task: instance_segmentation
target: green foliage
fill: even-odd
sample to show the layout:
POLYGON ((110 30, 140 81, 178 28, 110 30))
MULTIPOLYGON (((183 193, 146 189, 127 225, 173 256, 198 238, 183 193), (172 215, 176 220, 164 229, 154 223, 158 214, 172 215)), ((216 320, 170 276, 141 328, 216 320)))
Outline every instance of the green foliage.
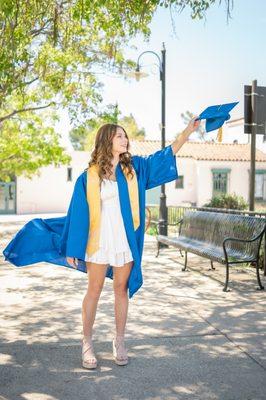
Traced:
POLYGON ((80 126, 75 128, 70 131, 70 139, 73 146, 75 150, 85 150, 90 151, 94 146, 96 133, 100 126, 106 123, 113 123, 118 124, 124 127, 130 138, 139 139, 143 139, 145 135, 145 129, 139 129, 137 124, 132 114, 119 118, 121 112, 118 108, 117 104, 115 105, 109 104, 103 111, 99 112, 97 116, 88 120, 80 126))
MULTIPOLYGON (((170 0, 166 1, 156 0, 145 2, 137 0, 132 1, 122 0, 72 0, 65 2, 59 2, 55 0, 29 0, 20 2, 13 0, 6 0, 0 3, 0 47, 6 50, 1 52, 0 61, 0 103, 1 107, 0 122, 29 106, 34 107, 50 105, 67 107, 74 125, 78 117, 90 117, 101 100, 100 90, 101 86, 94 73, 98 66, 121 74, 124 68, 132 68, 136 64, 131 60, 125 59, 123 52, 124 44, 138 33, 142 34, 144 39, 148 39, 150 32, 149 24, 158 6, 173 7, 179 9, 190 8, 192 18, 202 18, 205 12, 215 1, 170 0), (13 100, 17 95, 21 96, 19 107, 15 107, 10 100, 11 95, 13 100)), ((225 1, 230 4, 230 0, 225 1)))
POLYGON ((132 61, 125 59, 122 53, 123 43, 140 31, 146 38, 150 33, 148 25, 156 8, 156 4, 139 2, 113 1, 79 0, 60 3, 54 0, 39 1, 33 0, 22 2, 8 0, 0 3, 0 45, 5 51, 1 52, 0 65, 0 103, 1 107, 0 122, 28 107, 36 107, 48 105, 52 100, 57 107, 67 107, 71 119, 74 125, 78 117, 89 117, 94 111, 101 98, 100 91, 101 85, 94 73, 95 68, 103 66, 108 69, 118 73, 122 73, 122 68, 132 67, 132 61), (13 99, 20 96, 19 105, 15 108, 13 99))
POLYGON ((52 113, 59 115, 59 110, 63 108, 68 111, 72 124, 76 127, 96 113, 98 105, 102 98, 100 92, 102 85, 95 73, 95 68, 104 67, 118 73, 122 73, 122 67, 129 68, 134 64, 123 57, 122 50, 123 41, 141 31, 145 38, 150 34, 148 26, 156 6, 151 4, 146 7, 142 2, 100 1, 78 1, 60 2, 52 0, 41 1, 31 0, 21 2, 7 0, 0 3, 0 45, 3 50, 0 56, 0 124, 1 142, 0 159, 1 179, 6 180, 15 175, 32 175, 39 167, 53 163, 66 163, 68 158, 59 144, 59 139, 54 130, 54 118, 47 119, 45 124, 41 121, 47 117, 43 110, 50 109, 52 113), (46 125, 49 120, 50 126, 46 125))
POLYGON ((70 162, 71 158, 64 153, 64 148, 59 143, 59 137, 51 126, 45 126, 42 118, 36 115, 28 119, 24 115, 23 119, 17 120, 7 120, 1 130, 0 141, 0 181, 9 181, 16 176, 23 175, 30 178, 36 173, 40 167, 46 166, 52 164, 58 167, 61 163, 66 164, 70 162))
MULTIPOLYGON (((191 10, 191 18, 194 19, 201 19, 205 16, 206 12, 213 4, 218 2, 215 0, 160 0, 158 5, 165 7, 165 8, 172 7, 173 7, 179 11, 177 12, 182 12, 188 6, 191 10)), ((233 0, 225 0, 224 3, 226 4, 227 8, 227 21, 231 16, 231 11, 233 7, 233 0)), ((223 0, 219 0, 218 3, 221 4, 223 0)))
POLYGON ((203 208, 204 207, 222 208, 231 209, 244 210, 248 208, 248 205, 242 196, 238 196, 234 193, 232 194, 222 194, 218 196, 214 196, 209 203, 204 204, 203 208))
MULTIPOLYGON (((0 54, 0 129, 3 161, 1 160, 1 178, 24 172, 30 174, 49 161, 66 162, 66 158, 58 143, 51 120, 50 127, 41 122, 42 110, 49 109, 58 115, 61 108, 67 109, 72 125, 78 129, 74 135, 82 137, 81 127, 82 123, 91 119, 96 115, 99 104, 102 100, 101 91, 102 86, 96 71, 102 68, 122 75, 123 70, 135 68, 135 62, 124 57, 123 50, 126 43, 137 34, 141 34, 144 40, 148 40, 150 33, 149 25, 156 10, 160 6, 180 9, 190 8, 192 18, 202 18, 205 12, 214 0, 205 1, 171 0, 166 1, 156 0, 147 1, 133 0, 71 0, 67 1, 49 0, 30 0, 24 1, 6 0, 0 2, 0 46, 2 50, 0 54), (32 146, 32 159, 27 158, 28 150, 32 146), (48 148, 48 146, 55 146, 55 150, 48 148), (10 140, 16 141, 12 146, 10 140), (37 149, 40 144, 38 158, 37 149), (25 139, 25 134, 31 144, 25 139)), ((228 4, 231 0, 225 0, 228 4)))
POLYGON ((98 128, 102 125, 106 123, 113 123, 118 124, 118 115, 121 113, 118 109, 117 105, 108 104, 103 110, 100 109, 95 116, 91 118, 86 120, 83 124, 72 129, 69 134, 71 142, 75 150, 90 150, 94 145, 95 138, 98 128))
POLYGON ((151 225, 146 231, 145 233, 149 235, 156 236, 158 234, 157 231, 156 227, 153 225, 151 225))
POLYGON ((83 125, 76 127, 71 130, 69 134, 70 140, 73 146, 74 150, 84 151, 87 140, 88 133, 88 129, 83 123, 83 125))
POLYGON ((132 113, 131 112, 129 116, 125 116, 119 119, 118 124, 122 126, 126 131, 129 135, 130 138, 139 139, 139 140, 143 140, 145 136, 145 129, 143 128, 140 129, 138 126, 136 121, 132 113))

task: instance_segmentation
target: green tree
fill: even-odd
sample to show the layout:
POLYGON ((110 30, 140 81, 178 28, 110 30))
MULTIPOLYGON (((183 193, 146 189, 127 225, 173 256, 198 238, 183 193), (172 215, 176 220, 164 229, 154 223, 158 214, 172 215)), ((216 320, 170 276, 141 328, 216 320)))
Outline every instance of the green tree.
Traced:
POLYGON ((119 118, 121 112, 118 108, 117 104, 115 105, 109 104, 104 110, 98 113, 96 117, 90 119, 80 126, 72 129, 70 132, 70 139, 73 146, 75 150, 91 150, 94 146, 96 133, 100 126, 106 123, 113 123, 118 124, 124 127, 130 138, 139 139, 143 139, 145 135, 145 130, 139 128, 132 114, 119 118))
POLYGON ((130 138, 132 138, 142 140, 145 138, 145 129, 143 128, 140 129, 138 126, 136 121, 132 113, 131 112, 129 116, 125 116, 119 119, 118 123, 125 128, 126 132, 129 134, 130 138))
POLYGON ((64 149, 59 143, 59 137, 51 126, 45 126, 42 116, 32 115, 30 119, 22 118, 18 121, 11 119, 5 122, 1 129, 0 142, 0 180, 5 181, 9 181, 17 175, 25 174, 23 175, 30 178, 42 167, 52 164, 58 166, 62 163, 66 164, 72 159, 64 153, 64 149))
MULTIPOLYGON (((0 45, 3 50, 0 55, 0 132, 7 131, 9 140, 20 140, 20 127, 24 131, 24 126, 34 126, 36 118, 41 118, 43 110, 49 109, 53 113, 58 113, 61 108, 67 108, 73 126, 79 126, 97 113, 97 107, 102 100, 101 91, 102 85, 96 72, 100 68, 122 74, 123 70, 135 68, 135 62, 124 57, 123 48, 128 41, 138 33, 143 35, 144 40, 148 40, 150 33, 149 25, 153 15, 158 7, 168 7, 180 11, 186 7, 191 8, 191 18, 203 18, 206 11, 215 1, 172 0, 164 1, 158 0, 144 1, 134 0, 130 1, 122 0, 29 0, 25 1, 13 0, 0 1, 0 45), (14 135, 9 121, 13 122, 19 135, 14 135)), ((39 123, 39 128, 45 132, 37 131, 31 138, 35 145, 32 150, 35 158, 39 135, 47 134, 44 124, 39 123)), ((8 172, 8 161, 5 166, 5 174, 27 172, 27 165, 29 165, 29 171, 33 172, 34 167, 25 162, 23 171, 14 167, 8 172)), ((6 159, 15 159, 15 154, 6 154, 6 159)), ((51 143, 54 143, 52 126, 50 126, 51 143)), ((8 144, 4 143, 5 148, 12 151, 8 144)), ((62 162, 66 162, 61 149, 62 155, 62 162)), ((231 0, 224 0, 229 5, 231 0)), ((46 152, 43 156, 45 161, 46 152)))
POLYGON ((108 104, 103 110, 99 108, 95 116, 83 122, 83 124, 73 128, 69 134, 70 140, 75 150, 90 150, 94 145, 95 137, 98 129, 102 124, 109 123, 113 123, 118 124, 118 117, 121 112, 119 110, 117 104, 113 105, 114 104, 108 104))

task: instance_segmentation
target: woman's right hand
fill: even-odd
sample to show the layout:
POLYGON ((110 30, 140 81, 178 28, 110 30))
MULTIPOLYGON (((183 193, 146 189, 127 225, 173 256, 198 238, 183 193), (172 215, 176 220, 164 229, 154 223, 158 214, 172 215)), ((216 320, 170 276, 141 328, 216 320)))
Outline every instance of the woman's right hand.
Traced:
POLYGON ((70 257, 66 257, 66 259, 68 263, 69 264, 75 268, 79 267, 78 266, 78 259, 76 258, 70 257))

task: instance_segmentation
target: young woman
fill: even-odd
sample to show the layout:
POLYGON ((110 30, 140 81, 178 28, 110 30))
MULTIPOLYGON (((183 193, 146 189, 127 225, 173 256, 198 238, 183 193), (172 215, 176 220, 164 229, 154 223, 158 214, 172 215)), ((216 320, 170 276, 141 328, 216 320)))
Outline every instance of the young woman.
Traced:
POLYGON ((76 180, 67 215, 61 218, 37 219, 29 221, 7 246, 3 253, 6 259, 18 267, 43 261, 74 268, 88 274, 88 287, 82 305, 83 336, 82 345, 82 365, 86 368, 97 368, 97 362, 92 343, 93 328, 98 302, 106 276, 113 279, 115 319, 116 329, 112 344, 114 360, 119 366, 129 363, 124 339, 128 310, 128 296, 132 297, 142 285, 141 259, 143 250, 145 223, 145 191, 178 178, 175 155, 191 134, 198 128, 200 121, 195 121, 195 116, 171 145, 148 156, 131 156, 129 149, 129 139, 127 133, 121 126, 113 124, 104 124, 97 132, 94 149, 88 167, 76 180))
MULTIPOLYGON (((92 338, 92 333, 98 301, 104 284, 108 265, 110 264, 114 267, 113 280, 116 333, 113 342, 113 353, 117 364, 122 365, 127 364, 128 360, 124 339, 128 308, 127 283, 133 263, 133 257, 128 243, 120 209, 119 198, 115 169, 118 163, 124 164, 132 173, 132 167, 128 153, 129 147, 129 138, 124 129, 119 125, 106 124, 98 130, 95 141, 95 148, 92 153, 89 167, 95 165, 99 166, 98 172, 101 185, 101 203, 102 207, 99 249, 90 256, 85 257, 88 274, 88 289, 83 301, 82 309, 83 329, 83 366, 90 368, 97 366, 97 360, 93 351, 92 338)), ((192 120, 187 128, 172 145, 173 155, 177 152, 186 139, 200 124, 192 120)), ((75 259, 68 256, 67 261, 75 268, 75 259)))

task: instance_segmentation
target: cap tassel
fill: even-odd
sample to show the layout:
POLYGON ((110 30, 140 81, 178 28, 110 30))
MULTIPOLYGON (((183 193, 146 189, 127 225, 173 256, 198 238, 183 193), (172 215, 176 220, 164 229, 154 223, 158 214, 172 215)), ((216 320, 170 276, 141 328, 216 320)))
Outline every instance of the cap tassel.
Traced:
POLYGON ((217 136, 217 140, 218 142, 222 142, 222 135, 223 131, 221 126, 218 130, 217 136))

